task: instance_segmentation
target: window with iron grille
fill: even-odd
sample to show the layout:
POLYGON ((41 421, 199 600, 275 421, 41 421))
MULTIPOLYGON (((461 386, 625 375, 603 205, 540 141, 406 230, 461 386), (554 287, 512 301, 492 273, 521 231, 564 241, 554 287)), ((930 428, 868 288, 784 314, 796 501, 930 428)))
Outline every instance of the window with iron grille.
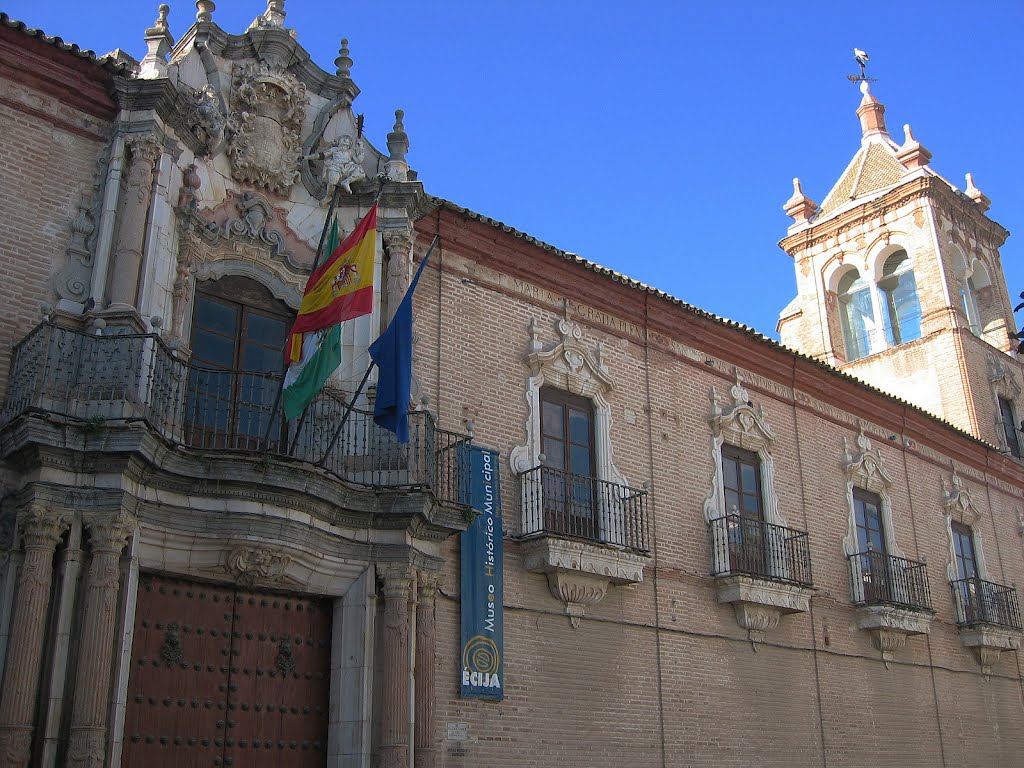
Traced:
POLYGON ((239 276, 229 276, 200 287, 195 296, 192 326, 192 366, 189 379, 186 413, 190 443, 200 447, 256 449, 270 425, 270 439, 275 440, 280 437, 281 423, 269 424, 283 369, 283 348, 293 316, 285 305, 272 297, 266 289, 251 279, 239 276))

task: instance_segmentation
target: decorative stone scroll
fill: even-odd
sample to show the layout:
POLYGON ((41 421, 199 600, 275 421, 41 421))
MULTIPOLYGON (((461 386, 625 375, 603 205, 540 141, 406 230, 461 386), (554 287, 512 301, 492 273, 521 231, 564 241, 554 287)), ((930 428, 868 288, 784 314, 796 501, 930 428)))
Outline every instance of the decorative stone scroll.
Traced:
POLYGON ((72 238, 65 252, 67 262, 55 278, 54 286, 58 295, 65 300, 83 305, 89 297, 93 263, 92 254, 88 245, 88 239, 95 229, 91 214, 91 201, 83 195, 75 216, 70 223, 72 238))
POLYGON ((278 195, 287 195, 299 175, 298 164, 301 153, 301 135, 305 109, 308 101, 305 85, 284 69, 264 62, 238 65, 233 72, 231 113, 228 119, 229 134, 227 152, 231 160, 234 178, 239 181, 252 183, 278 195))
POLYGON ((275 581, 281 578, 291 563, 291 556, 271 549, 259 547, 240 547, 233 549, 227 556, 226 571, 233 576, 238 583, 245 584, 252 584, 258 581, 275 581))

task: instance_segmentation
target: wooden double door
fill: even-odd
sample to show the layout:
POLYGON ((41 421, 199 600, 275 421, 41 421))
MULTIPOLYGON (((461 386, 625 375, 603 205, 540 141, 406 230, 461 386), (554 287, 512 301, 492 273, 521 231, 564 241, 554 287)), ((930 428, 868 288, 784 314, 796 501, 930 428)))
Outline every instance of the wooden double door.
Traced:
POLYGON ((330 600, 257 591, 143 574, 139 585, 125 721, 122 765, 150 768, 197 766, 322 766, 326 764, 329 698, 332 607, 330 600))

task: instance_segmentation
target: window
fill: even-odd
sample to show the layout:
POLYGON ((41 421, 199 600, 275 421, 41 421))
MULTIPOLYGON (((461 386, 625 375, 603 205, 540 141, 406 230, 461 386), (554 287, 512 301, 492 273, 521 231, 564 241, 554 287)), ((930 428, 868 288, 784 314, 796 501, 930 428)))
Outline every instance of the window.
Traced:
POLYGON ((860 576, 863 582, 863 598, 866 603, 889 602, 892 598, 892 593, 889 562, 881 511, 881 499, 877 494, 858 488, 853 488, 853 496, 860 576))
POLYGON ((889 345, 893 346, 917 339, 921 336, 920 324, 921 312, 917 294, 916 282, 908 254, 905 250, 899 250, 887 258, 883 267, 883 277, 878 281, 879 295, 882 305, 886 340, 889 345))
POLYGON ((729 547, 729 562, 733 571, 765 575, 769 575, 770 571, 766 561, 760 461, 757 454, 731 445, 722 445, 722 464, 729 547))
MULTIPOLYGON (((202 447, 226 447, 250 450, 257 448, 264 437, 280 384, 283 365, 283 349, 291 318, 286 306, 271 297, 267 290, 247 277, 228 276, 197 290, 192 329, 192 358, 188 384, 187 417, 190 443, 202 447)), ((274 423, 270 436, 274 441, 280 437, 280 423, 274 423)))
POLYGON ((874 315, 869 283, 860 276, 856 269, 847 272, 840 281, 838 294, 847 360, 855 360, 871 353, 870 337, 874 326, 874 315))
POLYGON ((541 426, 543 463, 543 494, 547 529, 592 539, 598 536, 595 514, 594 429, 593 407, 587 399, 557 389, 543 388, 541 392, 541 426))
POLYGON ((849 267, 839 275, 836 287, 846 360, 852 361, 892 346, 896 346, 920 338, 921 332, 920 319, 921 313, 916 286, 916 281, 909 256, 905 250, 900 249, 891 253, 884 261, 878 281, 874 283, 853 267, 849 267))
POLYGON ((980 316, 977 301, 977 291, 973 277, 967 277, 960 285, 960 292, 962 305, 970 330, 976 335, 980 335, 982 331, 980 316))
POLYGON ((972 529, 967 525, 953 521, 951 525, 956 563, 956 574, 959 580, 976 578, 979 573, 972 529))
POLYGON ((1019 435, 1020 429, 1017 422, 1012 402, 1005 397, 999 396, 998 400, 1003 430, 1007 448, 1012 456, 1018 458, 1022 458, 1019 435))

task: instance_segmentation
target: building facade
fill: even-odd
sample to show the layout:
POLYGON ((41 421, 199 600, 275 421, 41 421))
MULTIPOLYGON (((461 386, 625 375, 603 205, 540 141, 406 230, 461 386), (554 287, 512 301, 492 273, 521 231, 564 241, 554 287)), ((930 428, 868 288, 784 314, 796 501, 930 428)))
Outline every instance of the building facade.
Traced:
POLYGON ((287 25, 283 1, 272 0, 246 31, 232 34, 216 25, 213 3, 197 2, 197 21, 175 41, 164 8, 145 34, 146 56, 98 58, 2 16, 0 34, 6 220, 0 234, 9 345, 0 345, 2 504, 0 508, 0 753, 9 766, 99 765, 562 766, 1022 765, 1019 583, 1024 579, 1024 477, 1018 424, 1024 374, 1004 335, 1015 327, 997 252, 1007 233, 984 215, 987 201, 971 183, 963 193, 930 170, 927 151, 911 137, 895 146, 870 92, 861 104, 863 147, 820 208, 798 190, 786 205, 795 222, 782 245, 796 263, 798 294, 779 320, 783 345, 428 193, 406 160, 409 144, 400 112, 380 151, 363 134, 347 40, 329 73, 312 61, 287 25), (379 201, 375 312, 344 326, 344 367, 297 422, 277 416, 282 346, 322 238, 332 198, 346 233, 379 201), (460 535, 475 518, 466 501, 468 446, 497 452, 504 523, 502 700, 462 698, 460 535), (366 349, 393 313, 434 237, 439 239, 416 290, 412 440, 404 446, 371 422, 372 388, 343 416, 366 366, 366 349))

